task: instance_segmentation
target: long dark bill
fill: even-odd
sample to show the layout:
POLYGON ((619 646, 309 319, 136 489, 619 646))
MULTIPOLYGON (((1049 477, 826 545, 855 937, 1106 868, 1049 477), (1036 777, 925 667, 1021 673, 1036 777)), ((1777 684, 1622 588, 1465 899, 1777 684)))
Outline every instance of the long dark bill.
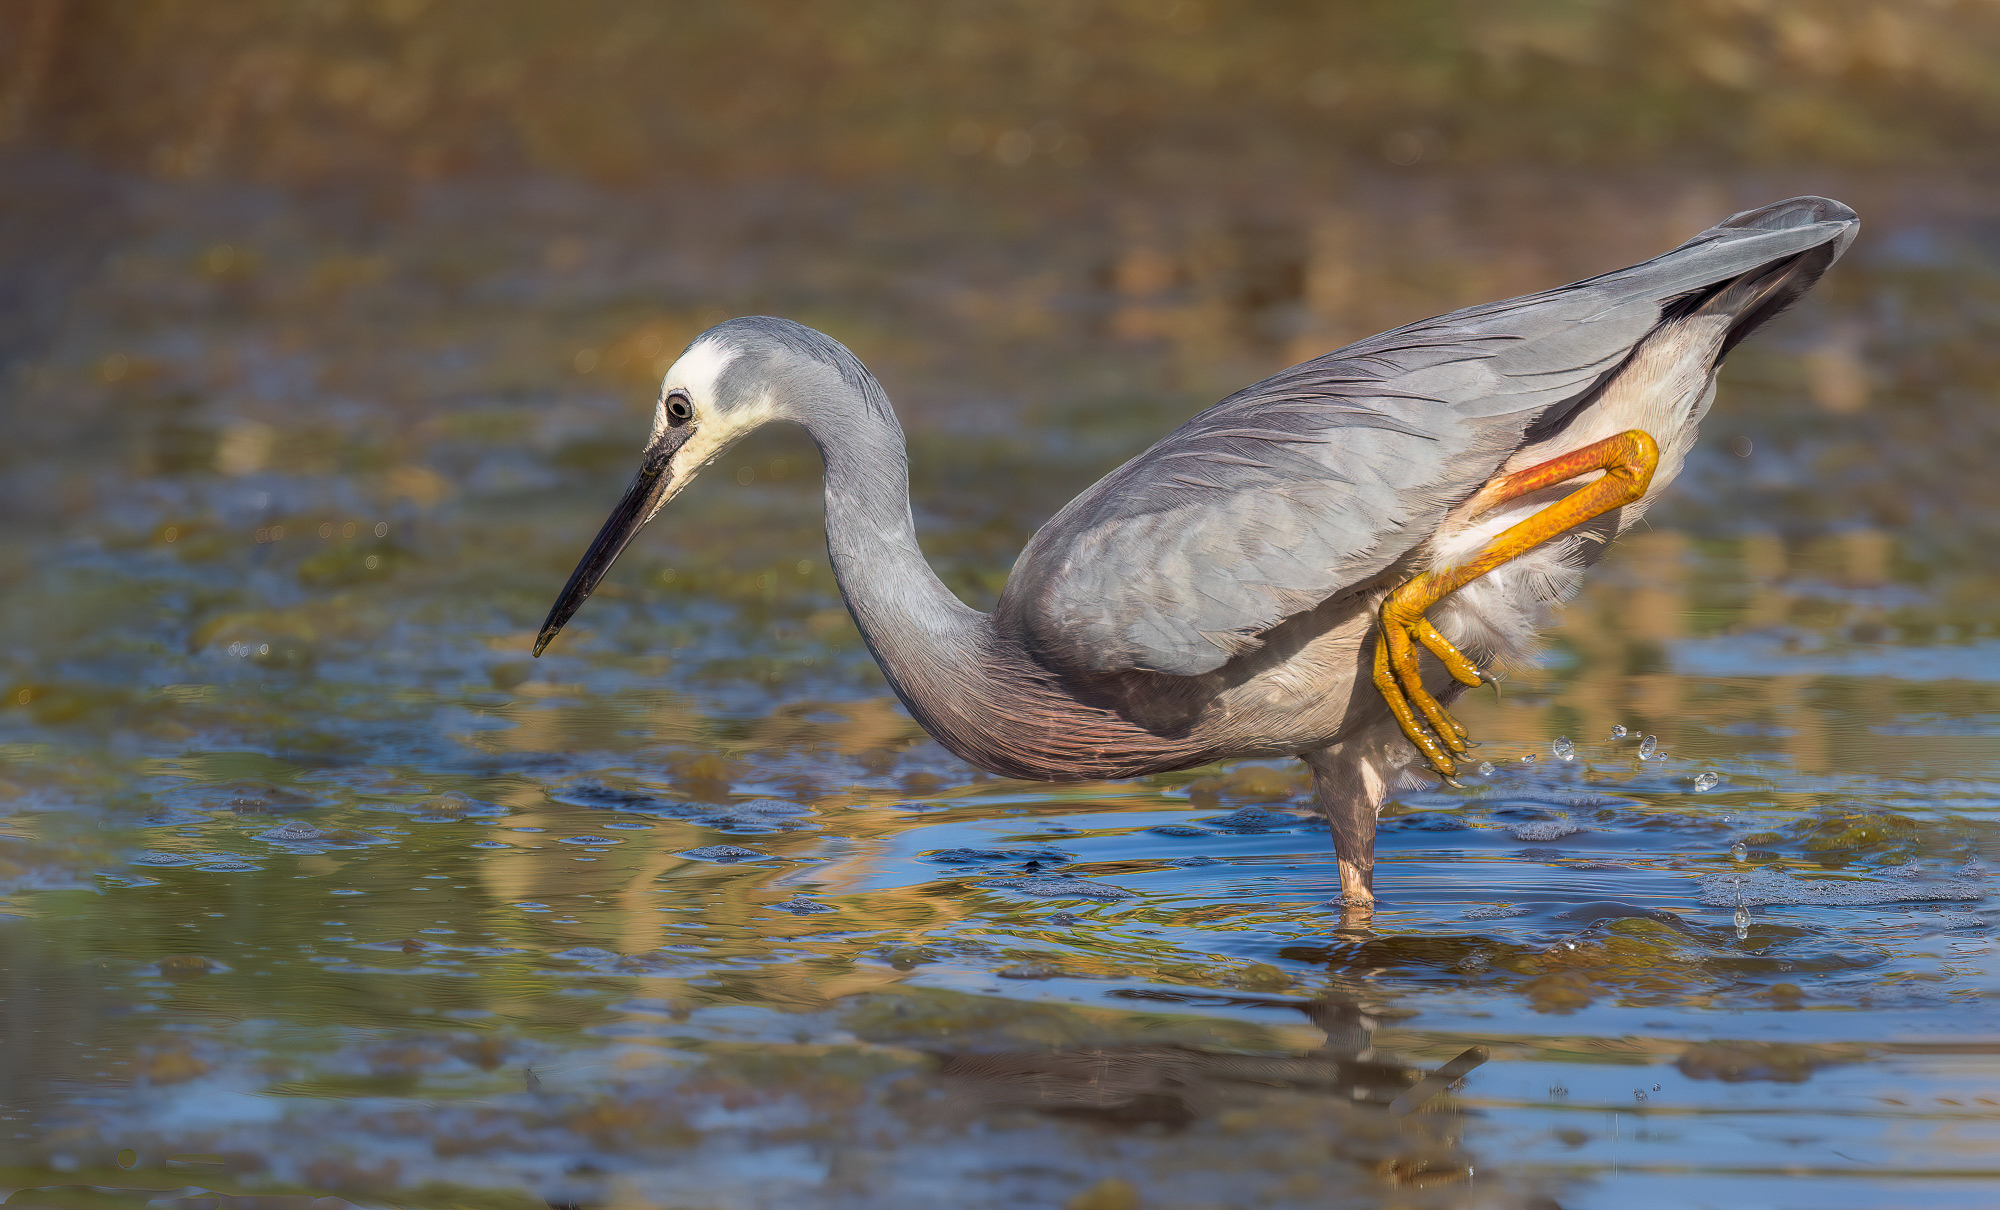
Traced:
POLYGON ((672 479, 670 473, 675 454, 693 432, 692 426, 668 430, 659 442, 648 449, 640 471, 590 545, 560 593, 539 632, 532 653, 538 657, 584 603, 652 513, 672 479))

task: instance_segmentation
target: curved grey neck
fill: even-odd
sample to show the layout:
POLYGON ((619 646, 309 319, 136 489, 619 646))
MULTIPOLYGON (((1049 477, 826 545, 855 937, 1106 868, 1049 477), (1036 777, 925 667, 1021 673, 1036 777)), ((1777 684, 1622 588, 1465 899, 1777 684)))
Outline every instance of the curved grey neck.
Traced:
POLYGON ((862 396, 819 399, 801 421, 821 449, 825 465, 825 499, 828 548, 836 581, 861 634, 900 697, 927 727, 951 699, 981 679, 981 632, 987 616, 963 604, 935 575, 918 545, 910 504, 905 438, 883 398, 873 408, 862 396))

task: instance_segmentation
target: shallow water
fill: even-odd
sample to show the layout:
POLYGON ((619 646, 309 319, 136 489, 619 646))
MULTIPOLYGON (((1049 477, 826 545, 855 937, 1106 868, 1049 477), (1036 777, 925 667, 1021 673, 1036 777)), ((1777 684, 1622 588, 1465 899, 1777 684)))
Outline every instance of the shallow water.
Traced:
POLYGON ((1296 766, 1263 762, 1128 783, 1050 788, 980 776, 930 743, 891 699, 838 603, 819 542, 816 455, 793 433, 755 437, 657 521, 544 660, 526 658, 533 628, 629 472, 650 404, 645 380, 707 321, 752 310, 791 314, 844 337, 882 374, 911 428, 919 518, 940 573, 974 604, 989 605, 1020 542, 1077 488, 1219 394, 1298 355, 1420 315, 1637 260, 1735 206, 1798 190, 1750 182, 1597 197, 1580 224, 1506 222, 1447 183, 1375 184, 1342 209, 1217 202, 1139 211, 1101 199, 979 199, 741 190, 700 201, 540 187, 416 195, 365 208, 231 189, 142 185, 54 171, 40 185, 113 249, 100 261, 51 238, 33 257, 44 323, 12 348, 0 828, 0 1186, 73 1202, 201 1192, 337 1195, 362 1204, 947 1205, 1989 1205, 2000 1168, 2000 979, 1988 869, 2000 847, 2000 627, 1993 572, 1997 247, 1943 187, 1854 200, 1871 226, 1816 298, 1741 350, 1675 501, 1599 567, 1542 660, 1461 707, 1491 771, 1399 796, 1385 821, 1375 918, 1342 923, 1328 845, 1296 766))

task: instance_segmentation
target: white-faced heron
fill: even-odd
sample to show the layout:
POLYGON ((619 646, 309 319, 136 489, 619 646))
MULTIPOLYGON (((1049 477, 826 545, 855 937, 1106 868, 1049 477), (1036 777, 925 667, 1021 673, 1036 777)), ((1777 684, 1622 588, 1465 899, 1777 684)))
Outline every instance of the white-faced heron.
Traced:
POLYGON ((957 756, 995 774, 1041 780, 1121 779, 1241 757, 1298 756, 1308 764, 1332 833, 1346 903, 1371 904, 1375 822, 1387 792, 1420 762, 1450 778, 1468 743, 1444 703, 1485 678, 1479 665, 1525 653, 1584 572, 1677 474, 1713 399, 1719 363, 1735 344, 1806 291, 1853 241, 1859 219, 1840 202, 1807 196, 1736 215, 1654 260, 1559 288, 1411 324, 1284 370, 1204 411, 1074 499, 1030 540, 991 615, 966 607, 933 574, 915 540, 903 432, 876 378, 838 341, 785 319, 730 319, 699 336, 665 375, 642 469, 562 590, 535 643, 539 656, 646 522, 737 439, 773 420, 802 424, 824 455, 827 544, 838 585, 863 638, 914 719, 957 756))

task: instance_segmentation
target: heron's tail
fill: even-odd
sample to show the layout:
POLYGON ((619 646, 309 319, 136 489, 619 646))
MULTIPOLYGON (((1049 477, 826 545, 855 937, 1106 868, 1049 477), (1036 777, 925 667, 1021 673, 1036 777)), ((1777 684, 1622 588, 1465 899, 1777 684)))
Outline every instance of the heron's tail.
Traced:
POLYGON ((1849 246, 1858 232, 1859 218, 1851 208, 1831 199, 1810 196, 1786 200, 1734 215, 1691 239, 1659 260, 1683 258, 1698 260, 1718 255, 1738 260, 1791 248, 1684 298, 1678 305, 1686 314, 1695 310, 1731 315, 1730 329, 1717 355, 1722 356, 1756 329, 1773 318, 1809 290, 1849 246))
POLYGON ((1678 247, 1651 260, 1563 288, 1606 292, 1617 299, 1649 298, 1662 307, 1697 305, 1708 300, 1720 286, 1794 258, 1802 258, 1801 270, 1783 290, 1764 301, 1769 310, 1747 317, 1752 328, 1805 292, 1850 245, 1859 229, 1859 219, 1849 207, 1829 199, 1805 196, 1737 214, 1700 233, 1678 247))

